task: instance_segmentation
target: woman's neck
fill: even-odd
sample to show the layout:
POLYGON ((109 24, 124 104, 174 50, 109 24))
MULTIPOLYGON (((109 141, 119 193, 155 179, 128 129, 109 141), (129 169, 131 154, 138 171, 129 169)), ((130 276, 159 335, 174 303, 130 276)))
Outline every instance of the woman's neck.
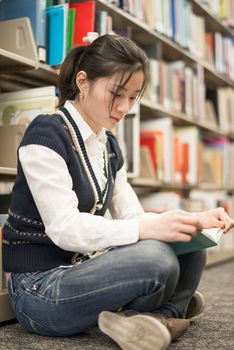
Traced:
POLYGON ((74 100, 73 102, 75 107, 79 113, 80 115, 90 127, 95 134, 97 134, 101 129, 101 128, 97 126, 91 118, 87 115, 82 107, 81 103, 77 100, 74 100))

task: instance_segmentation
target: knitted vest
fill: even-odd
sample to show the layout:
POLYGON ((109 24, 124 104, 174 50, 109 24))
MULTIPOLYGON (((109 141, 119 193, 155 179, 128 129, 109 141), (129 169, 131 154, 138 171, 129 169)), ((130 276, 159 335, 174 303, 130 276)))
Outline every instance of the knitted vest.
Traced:
MULTIPOLYGON (((33 120, 28 127, 21 142, 20 147, 31 144, 43 145, 57 152, 65 161, 70 175, 72 179, 73 188, 79 200, 78 208, 80 212, 90 212, 95 215, 104 215, 112 199, 113 185, 117 171, 123 166, 123 158, 117 142, 115 138, 111 133, 107 131, 107 168, 108 178, 107 185, 103 192, 100 189, 94 173, 88 159, 85 148, 79 129, 66 109, 63 107, 58 113, 53 115, 40 115, 33 120)), ((44 225, 28 185, 18 157, 17 175, 15 184, 13 188, 8 220, 3 229, 3 267, 4 271, 15 272, 25 272, 43 270, 52 268, 62 265, 70 265, 74 252, 66 251, 56 246, 46 234, 44 225)))

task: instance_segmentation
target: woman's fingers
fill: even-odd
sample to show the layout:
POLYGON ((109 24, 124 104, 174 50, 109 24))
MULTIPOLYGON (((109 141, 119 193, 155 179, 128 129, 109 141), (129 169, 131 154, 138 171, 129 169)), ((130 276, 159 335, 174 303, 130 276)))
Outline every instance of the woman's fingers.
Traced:
POLYGON ((226 232, 232 227, 233 227, 233 220, 232 220, 224 209, 225 208, 220 207, 216 209, 216 211, 219 221, 223 222, 224 223, 224 227, 221 227, 225 229, 225 233, 226 232))
POLYGON ((176 235, 176 239, 175 237, 174 242, 190 242, 192 238, 193 238, 191 234, 183 233, 179 233, 176 235))

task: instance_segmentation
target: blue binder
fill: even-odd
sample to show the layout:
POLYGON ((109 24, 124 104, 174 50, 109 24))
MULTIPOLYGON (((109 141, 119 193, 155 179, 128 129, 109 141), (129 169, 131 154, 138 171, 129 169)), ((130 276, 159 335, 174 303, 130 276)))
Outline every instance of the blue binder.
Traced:
POLYGON ((60 5, 56 6, 50 7, 46 9, 47 19, 47 63, 52 66, 61 64, 64 58, 66 33, 65 32, 65 20, 64 5, 60 5))

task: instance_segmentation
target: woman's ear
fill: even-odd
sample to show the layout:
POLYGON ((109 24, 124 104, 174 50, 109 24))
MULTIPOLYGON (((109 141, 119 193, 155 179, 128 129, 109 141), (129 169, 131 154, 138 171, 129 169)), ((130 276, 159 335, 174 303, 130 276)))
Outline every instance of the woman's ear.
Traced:
POLYGON ((87 75, 85 71, 79 71, 76 76, 76 84, 79 89, 80 93, 83 94, 84 94, 87 89, 88 85, 87 79, 87 75))

